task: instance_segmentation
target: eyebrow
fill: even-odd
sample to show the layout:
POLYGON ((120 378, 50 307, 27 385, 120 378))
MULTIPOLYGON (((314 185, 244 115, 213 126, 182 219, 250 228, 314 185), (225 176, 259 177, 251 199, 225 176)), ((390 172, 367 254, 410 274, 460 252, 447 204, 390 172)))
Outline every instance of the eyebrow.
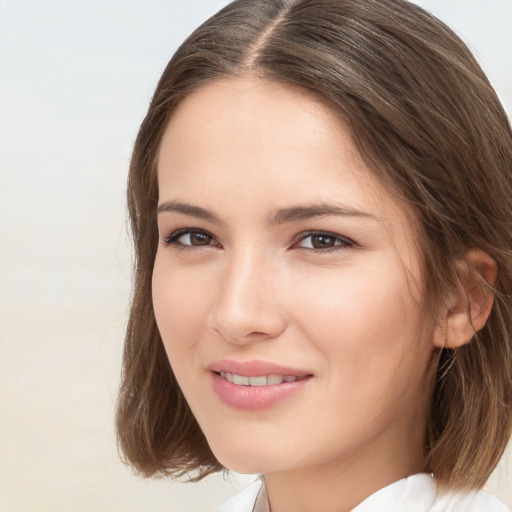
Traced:
POLYGON ((178 213, 210 221, 216 223, 221 223, 220 219, 217 215, 210 211, 201 207, 179 202, 173 201, 169 201, 158 204, 157 213, 169 212, 172 213, 178 213))
POLYGON ((306 220, 319 217, 329 216, 357 217, 378 220, 374 215, 349 206, 341 205, 334 203, 321 203, 309 205, 279 209, 272 213, 269 219, 269 223, 273 225, 297 221, 306 220))
MULTIPOLYGON (((374 215, 349 206, 341 205, 334 203, 316 203, 314 204, 278 209, 271 213, 268 218, 269 225, 277 225, 320 217, 327 216, 336 216, 365 218, 375 220, 379 220, 374 215)), ((198 218, 219 224, 223 221, 214 213, 204 208, 186 203, 174 201, 167 201, 158 205, 157 212, 161 213, 165 212, 182 214, 198 218)))

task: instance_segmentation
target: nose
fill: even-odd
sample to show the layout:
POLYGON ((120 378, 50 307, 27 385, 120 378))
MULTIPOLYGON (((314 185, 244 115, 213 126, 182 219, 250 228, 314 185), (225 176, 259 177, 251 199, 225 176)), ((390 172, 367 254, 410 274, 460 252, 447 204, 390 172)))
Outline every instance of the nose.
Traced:
POLYGON ((244 344, 257 340, 263 340, 276 338, 285 330, 287 322, 283 307, 278 302, 280 282, 277 269, 270 258, 261 257, 250 251, 238 254, 233 254, 222 273, 218 296, 211 312, 210 327, 226 341, 236 344, 244 344))

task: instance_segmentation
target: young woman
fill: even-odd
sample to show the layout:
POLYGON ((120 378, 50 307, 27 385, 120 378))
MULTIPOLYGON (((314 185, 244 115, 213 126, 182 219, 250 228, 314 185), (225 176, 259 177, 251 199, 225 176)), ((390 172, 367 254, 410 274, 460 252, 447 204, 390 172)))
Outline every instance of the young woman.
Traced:
POLYGON ((117 418, 120 445, 128 462, 144 475, 190 476, 194 480, 224 468, 263 475, 257 482, 218 510, 290 512, 397 511, 504 511, 504 505, 480 490, 505 449, 512 427, 512 137, 509 122, 490 84, 464 44, 443 24, 413 4, 399 0, 236 0, 196 30, 176 53, 163 74, 137 140, 130 171, 128 196, 136 253, 135 285, 125 347, 123 380, 117 418))

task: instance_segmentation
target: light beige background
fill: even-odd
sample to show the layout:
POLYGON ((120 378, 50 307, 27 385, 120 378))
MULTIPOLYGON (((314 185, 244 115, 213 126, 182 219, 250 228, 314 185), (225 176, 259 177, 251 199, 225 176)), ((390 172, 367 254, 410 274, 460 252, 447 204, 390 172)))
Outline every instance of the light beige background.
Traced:
MULTIPOLYGON (((249 477, 233 476, 229 482, 217 476, 197 485, 137 479, 119 462, 112 425, 130 283, 130 253, 125 224, 124 187, 131 146, 158 77, 176 46, 192 29, 226 2, 207 0, 90 0, 83 2, 68 0, 0 0, 0 419, 0 510, 7 512, 114 511, 133 512, 207 512, 247 483, 249 477)), ((499 92, 508 111, 512 113, 512 2, 508 0, 425 0, 421 3, 445 20, 468 40, 499 92)), ((501 465, 490 486, 512 507, 512 467, 509 456, 501 465)))

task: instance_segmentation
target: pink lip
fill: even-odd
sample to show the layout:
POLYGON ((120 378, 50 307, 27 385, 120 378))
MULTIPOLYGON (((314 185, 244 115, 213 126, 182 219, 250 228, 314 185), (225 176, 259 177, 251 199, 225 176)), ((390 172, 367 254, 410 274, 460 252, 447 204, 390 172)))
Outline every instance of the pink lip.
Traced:
POLYGON ((304 377, 312 374, 310 372, 285 366, 270 362, 257 360, 247 361, 238 361, 226 359, 217 361, 207 366, 207 370, 214 372, 218 372, 222 371, 250 377, 254 377, 264 375, 289 375, 297 377, 304 377))
POLYGON ((264 361, 251 361, 241 362, 230 360, 222 360, 209 365, 208 369, 210 373, 213 390, 222 402, 232 408, 244 411, 257 411, 267 409, 299 393, 309 382, 312 375, 308 372, 264 361), (220 371, 251 377, 266 375, 273 375, 294 376, 302 379, 292 382, 285 382, 276 385, 258 386, 246 386, 233 384, 219 375, 220 371))

